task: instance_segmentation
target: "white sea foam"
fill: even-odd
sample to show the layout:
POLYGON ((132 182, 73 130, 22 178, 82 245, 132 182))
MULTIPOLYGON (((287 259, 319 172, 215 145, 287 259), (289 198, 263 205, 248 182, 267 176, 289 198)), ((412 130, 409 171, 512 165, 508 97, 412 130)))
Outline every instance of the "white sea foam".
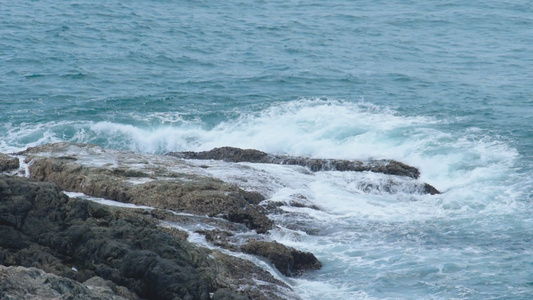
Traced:
POLYGON ((107 199, 85 195, 84 193, 63 191, 67 196, 74 198, 80 198, 91 201, 101 204, 109 206, 120 207, 124 208, 145 209, 155 209, 152 207, 140 205, 137 205, 129 203, 125 203, 107 199))

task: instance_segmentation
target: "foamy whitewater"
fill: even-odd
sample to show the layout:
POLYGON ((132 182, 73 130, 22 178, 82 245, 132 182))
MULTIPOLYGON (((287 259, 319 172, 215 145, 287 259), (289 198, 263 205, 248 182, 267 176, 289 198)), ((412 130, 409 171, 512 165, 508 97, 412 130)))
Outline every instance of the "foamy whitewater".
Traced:
POLYGON ((453 1, 442 4, 407 1, 393 3, 337 1, 327 2, 269 1, 213 3, 200 1, 119 3, 95 4, 89 1, 41 3, 9 3, 0 0, 0 147, 0 152, 10 153, 46 143, 62 141, 87 143, 140 153, 161 154, 171 151, 203 151, 222 146, 258 149, 269 153, 343 159, 394 159, 419 168, 421 181, 439 188, 441 195, 423 195, 413 192, 412 182, 403 178, 378 174, 328 171, 312 173, 296 166, 208 161, 191 162, 211 166, 205 172, 249 190, 260 191, 270 200, 288 202, 295 197, 321 209, 284 205, 287 214, 270 216, 280 226, 268 234, 276 241, 315 254, 325 267, 288 282, 303 299, 532 299, 533 293, 533 58, 531 54, 533 11, 530 1, 464 3, 453 1))

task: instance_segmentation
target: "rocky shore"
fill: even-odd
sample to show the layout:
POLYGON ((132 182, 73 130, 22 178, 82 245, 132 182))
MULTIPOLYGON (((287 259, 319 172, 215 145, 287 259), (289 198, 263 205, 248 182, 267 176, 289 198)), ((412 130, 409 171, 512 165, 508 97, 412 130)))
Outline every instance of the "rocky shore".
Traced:
MULTIPOLYGON (((420 175, 416 168, 394 161, 355 162, 336 160, 322 160, 271 155, 258 151, 225 147, 206 152, 185 152, 162 155, 142 155, 131 152, 105 149, 94 145, 58 143, 31 148, 19 153, 0 156, 0 212, 0 299, 300 299, 288 284, 287 277, 298 276, 321 268, 322 264, 313 254, 289 247, 267 238, 264 234, 278 226, 268 216, 280 212, 276 203, 269 202, 266 195, 231 184, 208 175, 202 170, 205 166, 191 163, 185 159, 216 159, 234 163, 243 162, 297 165, 313 171, 330 170, 363 172, 367 171, 416 178, 420 175)), ((439 192, 427 183, 418 183, 421 193, 435 194, 439 192)), ((297 197, 289 202, 296 207, 308 205, 312 209, 320 209, 297 197)))

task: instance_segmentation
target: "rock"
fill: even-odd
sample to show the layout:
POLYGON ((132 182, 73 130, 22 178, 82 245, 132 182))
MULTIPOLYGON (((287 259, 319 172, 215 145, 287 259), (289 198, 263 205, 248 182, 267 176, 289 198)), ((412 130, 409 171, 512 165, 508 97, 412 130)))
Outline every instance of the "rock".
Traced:
POLYGON ((113 295, 118 295, 127 299, 138 299, 139 297, 125 288, 126 287, 118 286, 109 280, 105 280, 101 277, 95 276, 84 282, 83 281, 83 285, 87 287, 90 291, 104 299, 115 299, 113 295))
POLYGON ((226 267, 219 270, 219 278, 223 280, 223 285, 227 286, 235 294, 240 294, 255 300, 271 300, 292 299, 292 300, 301 299, 288 286, 279 280, 273 279, 269 273, 261 268, 257 268, 252 262, 245 260, 237 260, 233 257, 225 255, 218 251, 212 253, 216 260, 226 267))
POLYGON ((424 188, 423 186, 424 192, 424 193, 433 195, 437 194, 441 194, 439 190, 438 190, 430 184, 424 183, 424 188))
POLYGON ((216 246, 235 252, 236 252, 240 249, 237 245, 237 241, 234 237, 233 233, 216 229, 214 230, 200 230, 195 232, 204 235, 206 240, 216 246))
POLYGON ((252 298, 242 295, 238 294, 233 291, 229 289, 218 289, 213 295, 213 300, 252 300, 252 298))
POLYGON ((304 157, 280 155, 271 155, 261 151, 252 149, 243 149, 231 147, 222 147, 220 148, 215 148, 209 151, 199 152, 170 152, 165 155, 177 157, 183 159, 204 159, 221 160, 229 162, 269 163, 276 164, 297 165, 305 167, 314 172, 323 171, 353 171, 360 172, 367 171, 409 177, 416 179, 420 176, 420 171, 416 168, 394 160, 372 160, 367 162, 332 159, 320 159, 304 157))
POLYGON ((266 233, 273 225, 273 221, 266 217, 265 216, 262 208, 259 210, 255 208, 247 207, 231 209, 228 214, 225 216, 229 221, 239 223, 245 224, 248 228, 255 229, 259 233, 266 233))
POLYGON ((261 206, 255 205, 265 198, 259 193, 246 191, 217 179, 209 177, 174 173, 172 177, 161 179, 154 179, 148 174, 138 171, 134 173, 123 170, 103 167, 88 167, 74 160, 61 158, 31 156, 30 177, 41 181, 54 182, 63 189, 69 191, 81 192, 87 195, 109 199, 117 201, 195 214, 222 217, 234 222, 242 223, 261 234, 272 228, 273 222, 266 217, 266 212, 261 206), (129 181, 133 174, 135 179, 144 178, 149 179, 145 183, 133 184, 129 181))
POLYGON ((5 154, 1 153, 0 154, 0 172, 15 170, 19 168, 19 162, 18 158, 15 157, 15 158, 5 154))
MULTIPOLYGON (((185 159, 221 160, 229 162, 269 163, 273 164, 296 165, 304 167, 313 172, 326 171, 342 171, 365 172, 365 171, 390 175, 409 177, 414 179, 418 179, 420 175, 420 171, 416 168, 394 160, 371 160, 366 162, 335 159, 321 159, 305 157, 281 155, 272 155, 258 150, 250 149, 243 149, 231 147, 219 147, 209 151, 197 152, 170 152, 165 155, 185 159)), ((424 182, 423 193, 434 195, 440 193, 436 188, 424 182)))
POLYGON ((206 160, 210 159, 215 160, 221 160, 229 162, 268 162, 270 156, 266 153, 258 150, 252 149, 243 149, 231 147, 222 147, 218 148, 215 148, 209 151, 199 152, 171 152, 167 155, 174 156, 179 158, 192 159, 202 159, 206 160))
POLYGON ((236 294, 258 299, 284 299, 291 292, 289 287, 252 263, 204 248, 200 248, 184 240, 181 236, 162 230, 157 221, 134 211, 104 206, 93 202, 67 197, 55 184, 38 182, 23 178, 0 176, 0 255, 0 265, 34 267, 49 273, 87 284, 79 290, 108 294, 109 288, 118 295, 135 295, 147 299, 210 299, 210 294, 220 289, 229 289, 236 294), (256 284, 256 279, 265 282, 265 286, 256 284), (90 280, 96 276, 101 277, 105 282, 98 279, 90 280))
POLYGON ((130 293, 126 293, 126 297, 115 291, 117 285, 107 282, 101 278, 95 277, 89 282, 82 284, 73 280, 48 273, 36 268, 16 267, 8 267, 0 265, 0 299, 64 299, 69 299, 116 300, 137 299, 136 295, 130 293), (98 286, 93 285, 98 282, 98 286))
POLYGON ((176 238, 181 241, 187 241, 189 234, 185 231, 179 230, 173 227, 160 227, 161 230, 166 232, 170 234, 176 238))
POLYGON ((322 265, 311 252, 303 252, 276 242, 272 242, 253 240, 249 240, 248 244, 241 246, 241 250, 246 253, 253 254, 266 258, 270 262, 283 274, 286 276, 294 276, 303 274, 306 270, 315 270, 320 269, 322 265))

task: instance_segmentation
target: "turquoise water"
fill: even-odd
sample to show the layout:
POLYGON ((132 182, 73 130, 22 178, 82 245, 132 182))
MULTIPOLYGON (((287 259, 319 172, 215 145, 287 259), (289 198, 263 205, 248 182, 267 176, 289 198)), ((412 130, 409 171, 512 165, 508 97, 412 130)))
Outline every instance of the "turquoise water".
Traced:
POLYGON ((320 204, 326 215, 310 215, 309 224, 321 228, 318 235, 299 235, 287 229, 272 233, 274 239, 315 252, 325 263, 324 269, 292 283, 308 299, 362 298, 377 299, 527 299, 533 296, 533 208, 533 4, 529 1, 450 1, 439 3, 424 1, 226 1, 222 4, 203 1, 45 1, 0 1, 0 152, 12 152, 47 142, 64 141, 93 143, 108 147, 147 153, 188 150, 203 150, 226 145, 258 149, 274 153, 345 159, 392 158, 420 167, 423 181, 427 181, 446 193, 436 197, 364 191, 359 183, 365 181, 379 183, 385 179, 327 172, 308 179, 276 169, 266 171, 286 186, 269 196, 282 198, 287 189, 320 204))

